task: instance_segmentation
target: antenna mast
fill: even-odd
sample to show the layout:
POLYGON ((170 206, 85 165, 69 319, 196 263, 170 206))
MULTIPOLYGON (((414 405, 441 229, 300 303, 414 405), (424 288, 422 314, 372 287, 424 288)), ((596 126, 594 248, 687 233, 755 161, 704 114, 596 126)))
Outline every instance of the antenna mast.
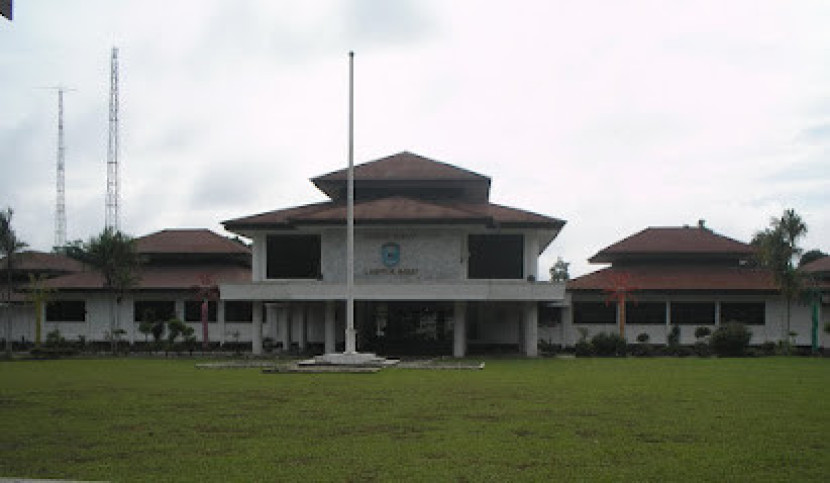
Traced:
POLYGON ((63 111, 63 102, 64 88, 57 88, 58 98, 58 133, 57 156, 56 197, 55 236, 55 247, 61 247, 66 245, 66 217, 65 194, 65 153, 64 134, 63 111))
POLYGON ((109 101, 109 132, 107 158, 107 185, 105 219, 105 227, 119 231, 119 210, 118 206, 119 194, 118 155, 119 148, 118 119, 119 102, 118 87, 118 48, 113 46, 111 57, 111 87, 109 101))

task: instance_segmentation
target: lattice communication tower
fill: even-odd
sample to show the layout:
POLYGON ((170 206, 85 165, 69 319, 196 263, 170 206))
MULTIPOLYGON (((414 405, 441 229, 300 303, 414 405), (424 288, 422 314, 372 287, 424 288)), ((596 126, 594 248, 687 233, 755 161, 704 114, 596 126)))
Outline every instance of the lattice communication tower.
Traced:
POLYGON ((58 98, 58 128, 57 161, 56 190, 55 242, 55 247, 63 247, 66 243, 66 217, 65 194, 65 148, 64 139, 63 104, 64 88, 57 88, 58 98))
POLYGON ((119 133, 118 116, 119 104, 118 81, 118 48, 113 46, 111 57, 111 87, 109 101, 109 131, 107 161, 107 186, 105 220, 105 227, 118 231, 119 227, 119 180, 118 167, 119 133))

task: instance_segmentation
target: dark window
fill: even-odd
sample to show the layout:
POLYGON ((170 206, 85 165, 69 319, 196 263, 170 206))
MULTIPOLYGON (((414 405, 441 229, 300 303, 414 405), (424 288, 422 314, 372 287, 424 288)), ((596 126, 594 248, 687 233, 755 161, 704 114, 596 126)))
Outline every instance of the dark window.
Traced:
MULTIPOLYGON (((201 311, 202 301, 185 301, 185 322, 201 322, 201 311)), ((208 301, 208 322, 217 322, 217 303, 214 301, 208 301)))
POLYGON ((53 301, 46 304, 46 321, 53 322, 84 322, 86 319, 85 301, 53 301))
POLYGON ((616 303, 592 302, 576 302, 573 304, 574 316, 574 324, 616 324, 616 303))
POLYGON ((648 303, 638 303, 626 302, 626 324, 665 324, 666 307, 664 303, 646 302, 648 303))
POLYGON ((522 279, 524 271, 524 240, 523 235, 469 235, 468 240, 469 259, 468 268, 468 279, 522 279))
POLYGON ((737 322, 748 325, 765 325, 765 305, 762 301, 757 303, 722 303, 720 313, 720 323, 737 322))
POLYGON ((146 320, 151 321, 167 321, 175 317, 175 303, 172 301, 136 301, 134 304, 134 321, 139 322, 146 320))
POLYGON ((253 304, 249 301, 227 301, 225 304, 225 322, 245 322, 250 323, 253 319, 253 304))
POLYGON ((319 235, 280 235, 280 236, 267 236, 267 264, 266 277, 270 279, 282 279, 307 278, 315 279, 320 277, 321 263, 321 239, 319 235))
POLYGON ((671 305, 671 323, 683 325, 713 325, 715 322, 715 303, 701 303, 673 302, 671 305))

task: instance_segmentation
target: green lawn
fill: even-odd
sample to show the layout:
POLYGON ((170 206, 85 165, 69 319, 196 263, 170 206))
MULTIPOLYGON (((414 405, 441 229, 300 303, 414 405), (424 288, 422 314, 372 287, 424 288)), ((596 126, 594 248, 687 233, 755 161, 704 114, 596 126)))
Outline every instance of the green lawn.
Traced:
POLYGON ((261 374, 257 369, 199 370, 186 360, 76 360, 33 362, 0 362, 0 476, 126 481, 397 481, 508 481, 515 480, 618 481, 827 481, 830 465, 830 360, 803 358, 715 359, 656 359, 492 360, 483 371, 435 371, 391 369, 375 374, 261 374))

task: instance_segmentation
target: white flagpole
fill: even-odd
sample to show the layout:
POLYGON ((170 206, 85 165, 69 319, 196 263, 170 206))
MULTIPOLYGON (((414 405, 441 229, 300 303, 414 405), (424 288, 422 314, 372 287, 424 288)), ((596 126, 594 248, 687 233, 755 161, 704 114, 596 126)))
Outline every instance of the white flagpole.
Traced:
POLYGON ((346 321, 345 344, 345 353, 351 354, 356 352, 356 338, 354 320, 354 175, 353 152, 353 138, 354 134, 353 127, 354 122, 353 109, 353 73, 354 53, 349 51, 349 117, 348 140, 348 164, 347 187, 347 265, 346 296, 346 321))

